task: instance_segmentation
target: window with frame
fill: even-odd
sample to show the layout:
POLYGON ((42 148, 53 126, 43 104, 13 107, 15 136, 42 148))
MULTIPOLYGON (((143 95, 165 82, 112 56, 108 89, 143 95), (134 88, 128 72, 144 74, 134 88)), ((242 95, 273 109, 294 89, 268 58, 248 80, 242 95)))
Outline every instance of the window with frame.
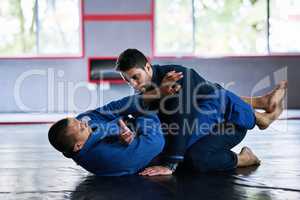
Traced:
POLYGON ((0 35, 0 57, 7 57, 11 58, 20 57, 76 57, 82 56, 82 25, 81 0, 0 0, 0 24, 1 28, 0 35))
POLYGON ((161 55, 166 54, 190 54, 193 50, 193 33, 192 10, 191 1, 177 0, 164 0, 160 1, 157 1, 156 5, 155 36, 155 41, 156 53, 161 55))
POLYGON ((284 0, 286 1, 278 0, 270 0, 270 16, 269 20, 270 26, 270 38, 269 36, 270 50, 272 52, 279 53, 284 52, 291 53, 300 52, 300 42, 299 38, 300 32, 300 0, 284 0))
POLYGON ((300 1, 296 0, 289 0, 285 1, 279 0, 172 0, 155 1, 155 51, 157 56, 172 55, 218 56, 231 55, 253 55, 277 53, 295 53, 300 51, 300 40, 296 38, 300 33, 300 1))

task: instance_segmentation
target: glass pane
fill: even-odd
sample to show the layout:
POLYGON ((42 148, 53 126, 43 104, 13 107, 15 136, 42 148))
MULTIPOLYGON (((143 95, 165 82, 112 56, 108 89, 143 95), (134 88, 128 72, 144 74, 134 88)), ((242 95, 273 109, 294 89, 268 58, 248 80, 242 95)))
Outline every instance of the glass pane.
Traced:
POLYGON ((56 54, 61 55, 81 55, 81 47, 80 40, 81 42, 80 17, 80 0, 39 0, 39 44, 38 48, 39 54, 54 55, 56 54))
POLYGON ((155 10, 156 14, 155 23, 155 42, 156 52, 158 55, 179 54, 189 54, 193 53, 193 27, 192 4, 192 0, 160 0, 156 2, 156 6, 155 10))
POLYGON ((196 25, 195 29, 196 33, 196 55, 206 55, 213 56, 217 55, 236 54, 267 53, 267 25, 266 21, 267 15, 267 0, 195 0, 195 15, 196 25))
POLYGON ((80 56, 82 51, 81 42, 81 11, 80 0, 0 0, 0 24, 1 28, 0 35, 0 57, 27 57, 50 56, 80 56))
POLYGON ((300 42, 299 38, 300 32, 300 0, 270 0, 270 48, 271 52, 300 52, 300 42))
POLYGON ((36 53, 35 43, 36 41, 36 30, 34 18, 34 0, 0 0, 0 25, 1 29, 0 34, 0 57, 14 57, 27 55, 32 55, 36 53))

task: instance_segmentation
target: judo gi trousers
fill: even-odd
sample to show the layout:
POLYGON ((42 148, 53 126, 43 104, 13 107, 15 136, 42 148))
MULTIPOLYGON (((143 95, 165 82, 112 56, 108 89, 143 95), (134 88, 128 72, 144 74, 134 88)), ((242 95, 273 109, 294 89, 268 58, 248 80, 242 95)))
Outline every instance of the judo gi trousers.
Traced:
MULTIPOLYGON (((192 136, 185 154, 184 165, 194 171, 202 172, 219 171, 226 171, 235 169, 237 166, 237 154, 230 150, 240 143, 246 135, 247 131, 255 126, 256 120, 254 111, 252 107, 230 91, 224 90, 225 107, 224 113, 221 113, 210 116, 206 116, 202 114, 199 114, 198 122, 211 122, 207 118, 213 117, 222 118, 223 123, 211 130, 209 134, 201 137, 192 136)), ((209 104, 216 104, 213 102, 204 102, 202 107, 207 109, 209 104)))

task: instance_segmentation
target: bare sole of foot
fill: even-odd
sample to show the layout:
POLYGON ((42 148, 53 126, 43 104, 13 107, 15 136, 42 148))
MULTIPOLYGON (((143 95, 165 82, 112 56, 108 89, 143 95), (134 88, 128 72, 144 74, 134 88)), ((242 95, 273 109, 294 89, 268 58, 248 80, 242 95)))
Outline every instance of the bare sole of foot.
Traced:
POLYGON ((238 156, 239 157, 238 162, 238 167, 245 167, 257 165, 260 165, 261 161, 258 158, 252 151, 249 147, 243 147, 241 151, 238 156))
POLYGON ((268 94, 266 96, 262 97, 264 102, 265 102, 265 108, 266 112, 270 112, 269 113, 273 112, 276 108, 282 101, 285 95, 287 87, 288 82, 285 80, 283 80, 268 94))
POLYGON ((269 127, 275 120, 279 118, 280 115, 283 111, 283 100, 282 98, 278 105, 275 106, 275 110, 271 113, 266 113, 268 112, 263 113, 255 112, 256 120, 256 124, 260 130, 263 130, 269 127))

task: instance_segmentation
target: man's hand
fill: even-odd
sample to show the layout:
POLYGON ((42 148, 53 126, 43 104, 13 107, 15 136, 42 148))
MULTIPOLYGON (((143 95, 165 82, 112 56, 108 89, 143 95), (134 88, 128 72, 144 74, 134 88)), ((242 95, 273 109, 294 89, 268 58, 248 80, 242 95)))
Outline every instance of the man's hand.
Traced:
POLYGON ((181 89, 181 85, 177 84, 176 81, 181 80, 179 79, 183 78, 182 72, 169 71, 164 77, 161 83, 160 87, 160 91, 162 96, 172 95, 179 91, 181 89))
POLYGON ((139 175, 144 176, 149 176, 166 175, 170 175, 174 172, 173 171, 166 167, 162 166, 152 166, 147 168, 143 171, 139 173, 139 175))
POLYGON ((121 142, 129 145, 134 139, 134 132, 133 134, 131 130, 130 130, 122 119, 121 120, 120 118, 119 123, 121 129, 120 138, 121 142))

